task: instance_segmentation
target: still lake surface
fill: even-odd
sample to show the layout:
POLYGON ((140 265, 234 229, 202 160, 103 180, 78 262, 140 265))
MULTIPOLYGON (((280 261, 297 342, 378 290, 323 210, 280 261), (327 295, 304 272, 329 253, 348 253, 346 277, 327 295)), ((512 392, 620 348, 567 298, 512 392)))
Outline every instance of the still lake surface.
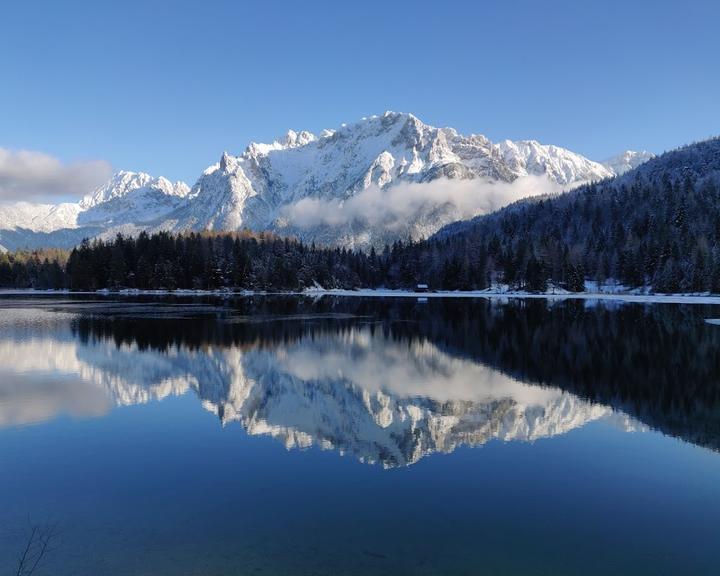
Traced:
POLYGON ((37 574, 67 575, 390 574, 716 574, 720 573, 720 329, 704 320, 720 317, 720 307, 583 301, 326 298, 254 297, 230 299, 6 298, 0 299, 0 574, 13 574, 31 526, 53 524, 58 538, 37 574))

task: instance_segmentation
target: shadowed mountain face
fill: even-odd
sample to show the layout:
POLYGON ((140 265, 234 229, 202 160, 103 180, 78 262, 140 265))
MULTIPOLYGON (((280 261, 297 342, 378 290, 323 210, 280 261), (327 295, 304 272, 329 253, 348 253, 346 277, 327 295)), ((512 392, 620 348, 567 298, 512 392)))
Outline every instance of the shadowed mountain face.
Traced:
POLYGON ((150 307, 140 303, 101 304, 47 301, 3 304, 0 335, 0 425, 16 425, 45 420, 61 413, 93 417, 118 406, 143 403, 192 392, 225 425, 239 425, 250 434, 271 435, 289 448, 319 446, 387 467, 409 465, 434 452, 451 452, 460 445, 479 446, 490 440, 529 441, 562 434, 598 419, 612 419, 629 431, 649 426, 714 450, 720 448, 720 329, 703 321, 713 313, 704 307, 621 305, 591 305, 576 301, 550 304, 543 301, 440 301, 424 304, 408 301, 266 298, 189 305, 176 302, 150 307))

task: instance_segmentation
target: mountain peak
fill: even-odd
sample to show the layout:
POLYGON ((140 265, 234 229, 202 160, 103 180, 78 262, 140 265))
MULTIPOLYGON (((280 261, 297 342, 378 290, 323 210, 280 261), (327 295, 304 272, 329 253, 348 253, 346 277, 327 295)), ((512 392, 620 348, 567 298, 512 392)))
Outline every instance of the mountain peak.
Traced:
POLYGON ((98 226, 107 229, 106 234, 120 226, 129 226, 130 231, 142 223, 165 217, 184 202, 190 193, 190 188, 183 182, 179 181, 174 184, 164 177, 153 177, 148 174, 125 171, 119 171, 108 182, 83 199, 78 205, 75 224, 79 226, 98 226))
MULTIPOLYGON (((411 113, 407 112, 403 112, 387 110, 382 116, 383 119, 392 119, 398 121, 420 121, 417 117, 411 113)), ((377 116, 372 116, 369 118, 377 118, 377 116)))
POLYGON ((315 135, 308 131, 303 131, 297 132, 291 129, 289 129, 285 136, 280 142, 284 148, 292 148, 306 145, 307 144, 316 140, 315 135))
POLYGON ((123 196, 136 189, 147 186, 153 179, 150 175, 142 172, 135 172, 122 170, 113 174, 108 181, 83 198, 80 203, 80 207, 84 209, 88 209, 96 206, 115 198, 123 196))
POLYGON ((317 140, 317 138, 313 133, 304 130, 298 132, 290 128, 284 136, 275 140, 271 144, 263 143, 251 142, 246 149, 243 156, 247 158, 256 158, 260 156, 264 156, 274 151, 279 151, 302 147, 307 145, 317 140))
MULTIPOLYGON (((311 132, 290 130, 270 144, 252 142, 239 157, 224 151, 218 162, 206 169, 191 190, 182 182, 175 183, 140 172, 120 171, 70 210, 52 211, 52 222, 46 214, 51 207, 0 211, 0 230, 23 228, 35 230, 42 225, 47 231, 94 225, 107 234, 123 222, 128 233, 141 229, 190 230, 238 230, 271 231, 317 242, 355 247, 379 246, 399 238, 426 238, 448 223, 501 207, 487 198, 497 195, 487 187, 487 183, 513 184, 513 193, 519 198, 534 192, 522 187, 524 176, 546 177, 548 189, 565 190, 587 181, 607 178, 649 156, 645 153, 625 152, 621 162, 601 165, 569 150, 533 140, 493 142, 479 134, 464 135, 451 128, 439 128, 426 124, 409 112, 386 111, 315 135, 311 132), (463 196, 457 186, 445 186, 443 180, 462 180, 463 196), (397 185, 403 185, 404 198, 393 196, 397 185), (425 185, 438 181, 431 194, 425 185)), ((3 234, 1 243, 8 248, 7 235, 3 234)))
POLYGON ((233 157, 226 151, 224 151, 221 157, 221 159, 219 165, 220 170, 225 171, 229 170, 228 169, 228 165, 232 163, 233 157))

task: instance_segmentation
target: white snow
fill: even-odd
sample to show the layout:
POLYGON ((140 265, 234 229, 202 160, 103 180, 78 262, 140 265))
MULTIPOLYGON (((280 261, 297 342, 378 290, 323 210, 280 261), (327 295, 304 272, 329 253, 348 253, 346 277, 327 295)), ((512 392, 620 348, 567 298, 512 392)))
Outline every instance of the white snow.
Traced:
MULTIPOLYGON (((239 157, 224 152, 220 161, 205 170, 191 190, 183 183, 134 172, 119 172, 107 183, 84 197, 79 203, 54 206, 23 203, 0 207, 0 231, 13 231, 17 234, 0 234, 3 245, 12 249, 25 245, 72 245, 81 237, 147 230, 269 230, 323 243, 337 243, 355 247, 382 244, 409 235, 415 238, 427 237, 449 222, 481 213, 488 202, 471 202, 471 210, 456 206, 447 181, 506 184, 541 177, 563 189, 611 176, 628 165, 636 165, 646 153, 625 152, 612 166, 599 164, 561 147, 541 144, 533 140, 493 142, 481 135, 463 136, 453 129, 428 126, 412 114, 388 112, 320 133, 292 130, 270 144, 251 143, 239 157), (301 226, 294 221, 292 208, 306 200, 339 205, 366 192, 393 190, 403 183, 417 186, 409 191, 418 194, 417 211, 410 215, 402 214, 403 226, 394 227, 361 219, 330 225, 323 223, 301 226), (424 184, 437 183, 431 194, 423 189, 424 184)), ((490 195, 498 192, 480 185, 469 194, 490 195)), ((463 188, 463 199, 468 197, 467 187, 463 188)))
POLYGON ((504 161, 521 175, 536 174, 546 174, 555 182, 565 185, 580 181, 597 180, 611 177, 615 174, 605 166, 562 148, 553 145, 545 146, 533 140, 520 141, 516 142, 505 140, 497 145, 504 161))
MULTIPOLYGON (((441 298, 477 298, 508 299, 512 298, 560 300, 573 299, 592 301, 607 301, 636 303, 720 305, 720 295, 704 294, 658 294, 639 292, 570 292, 558 289, 554 292, 539 293, 505 290, 451 291, 417 292, 409 290, 387 289, 364 289, 350 290, 315 287, 299 292, 276 292, 245 290, 198 290, 194 289, 164 290, 151 290, 123 289, 118 291, 105 289, 92 292, 57 290, 11 289, 0 289, 0 296, 44 294, 97 294, 131 296, 139 295, 164 297, 169 295, 178 296, 220 296, 225 298, 239 296, 275 295, 319 297, 330 296, 379 298, 415 298, 422 300, 441 298)), ((709 324, 720 324, 720 320, 708 319, 709 324)))
POLYGON ((485 290, 473 291, 451 291, 419 292, 391 289, 362 289, 354 290, 309 288, 301 293, 310 296, 322 296, 326 295, 354 297, 372 297, 433 298, 498 298, 502 299, 515 298, 559 300, 569 299, 592 300, 599 300, 644 303, 689 304, 715 304, 720 305, 720 295, 700 294, 663 294, 608 292, 582 292, 578 293, 559 290, 555 292, 535 293, 520 291, 485 290))
POLYGON ((121 171, 113 175, 111 179, 105 184, 86 196, 80 201, 79 205, 82 210, 87 210, 119 198, 125 197, 131 194, 136 194, 139 189, 154 189, 167 196, 186 197, 190 191, 189 187, 183 182, 172 183, 164 177, 155 178, 145 173, 140 173, 121 171))
POLYGON ((155 178, 147 174, 122 171, 117 173, 105 184, 84 197, 80 202, 54 205, 22 202, 8 205, 0 205, 0 235, 7 248, 14 249, 29 247, 71 247, 84 237, 113 236, 118 232, 133 234, 147 228, 147 224, 165 218, 189 200, 190 188, 183 182, 172 183, 163 177, 155 178), (14 234, 2 234, 3 230, 14 234))
POLYGON ((481 135, 461 136, 454 129, 430 127, 411 114, 387 112, 381 116, 372 116, 355 123, 343 125, 336 131, 324 131, 319 138, 308 132, 291 132, 271 144, 252 143, 241 156, 223 155, 222 161, 208 169, 193 187, 192 200, 161 228, 175 230, 198 229, 236 229, 269 230, 325 243, 337 243, 356 247, 373 243, 378 244, 411 234, 415 238, 427 236, 457 218, 477 215, 458 209, 443 193, 435 203, 431 195, 420 192, 422 184, 450 179, 508 183, 529 176, 541 176, 551 183, 566 187, 613 176, 604 166, 557 146, 545 146, 533 141, 493 143, 481 135), (373 189, 390 190, 402 183, 418 185, 421 209, 405 220, 403 230, 362 221, 309 224, 296 219, 293 208, 309 201, 338 205, 373 189))
POLYGON ((38 204, 26 202, 19 202, 0 206, 0 230, 13 230, 22 229, 37 232, 51 232, 63 228, 75 228, 77 224, 77 217, 81 210, 78 204, 65 203, 56 205, 46 204, 38 204))
POLYGON ((613 157, 609 158, 602 162, 602 164, 616 175, 619 176, 632 169, 633 169, 656 156, 652 153, 647 151, 634 151, 628 150, 613 157))

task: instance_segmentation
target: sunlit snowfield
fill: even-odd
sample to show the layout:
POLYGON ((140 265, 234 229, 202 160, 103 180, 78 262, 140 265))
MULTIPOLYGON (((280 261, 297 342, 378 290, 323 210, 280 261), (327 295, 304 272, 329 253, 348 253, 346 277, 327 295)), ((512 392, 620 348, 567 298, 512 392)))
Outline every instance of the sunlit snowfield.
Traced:
POLYGON ((37 574, 271 574, 716 574, 720 565, 720 327, 705 320, 720 317, 720 306, 575 301, 452 299, 279 298, 130 300, 17 298, 0 299, 0 574, 13 574, 32 526, 54 526, 56 537, 37 574))

